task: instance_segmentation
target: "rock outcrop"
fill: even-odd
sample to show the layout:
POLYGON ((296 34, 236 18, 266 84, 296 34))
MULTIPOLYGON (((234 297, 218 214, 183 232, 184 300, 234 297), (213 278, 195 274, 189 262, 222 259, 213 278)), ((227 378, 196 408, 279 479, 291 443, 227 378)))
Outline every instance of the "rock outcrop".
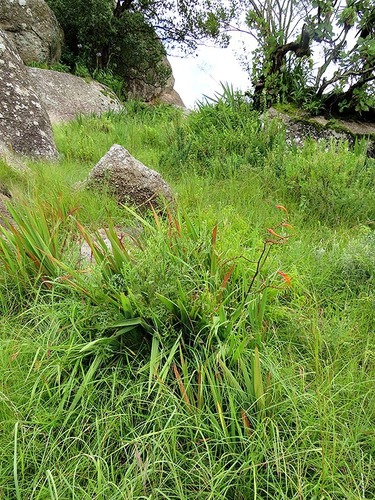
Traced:
POLYGON ((356 140, 368 139, 368 148, 367 153, 369 157, 375 158, 375 123, 362 123, 336 119, 332 120, 328 120, 323 117, 312 117, 302 112, 294 116, 279 111, 272 107, 267 112, 268 118, 279 118, 283 123, 285 127, 287 142, 300 147, 308 137, 317 141, 324 140, 348 141, 349 145, 352 147, 356 140))
POLYGON ((176 90, 174 90, 175 79, 172 73, 172 68, 168 59, 164 56, 163 63, 170 75, 166 83, 162 85, 157 83, 154 85, 149 84, 136 79, 132 82, 129 91, 129 98, 138 98, 146 102, 153 102, 157 101, 185 108, 185 105, 176 90))
POLYGON ((6 32, 8 36, 13 42, 23 62, 27 64, 34 61, 42 63, 52 64, 56 62, 60 59, 63 40, 63 32, 54 14, 44 0, 0 0, 0 29, 6 32))
POLYGON ((87 187, 104 190, 114 195, 119 203, 124 204, 130 203, 139 207, 146 207, 150 205, 159 206, 161 197, 168 201, 172 201, 173 197, 171 189, 169 186, 156 171, 150 169, 132 156, 126 149, 119 145, 113 145, 92 170, 83 184, 87 187))
POLYGON ((186 107, 179 94, 174 88, 175 80, 173 73, 162 90, 160 94, 157 98, 159 101, 164 103, 169 104, 183 108, 187 108, 186 107))
POLYGON ((122 110, 122 105, 114 94, 106 87, 97 82, 93 81, 88 82, 84 79, 70 74, 49 70, 34 68, 27 68, 30 77, 33 85, 36 91, 39 95, 40 99, 46 110, 52 123, 57 123, 71 120, 78 114, 88 114, 92 113, 99 114, 109 110, 118 111, 122 110))
POLYGON ((16 153, 28 156, 50 159, 57 158, 57 152, 53 138, 50 120, 39 99, 32 85, 27 71, 16 49, 3 31, 0 30, 0 93, 1 97, 0 104, 0 145, 16 153))

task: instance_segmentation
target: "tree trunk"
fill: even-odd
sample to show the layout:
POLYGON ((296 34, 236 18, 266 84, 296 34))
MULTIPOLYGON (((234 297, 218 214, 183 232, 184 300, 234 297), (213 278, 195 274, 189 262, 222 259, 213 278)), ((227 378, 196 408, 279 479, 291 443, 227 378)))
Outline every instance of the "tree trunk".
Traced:
POLYGON ((262 74, 254 86, 254 106, 259 107, 261 103, 261 95, 266 85, 266 77, 279 73, 280 70, 284 62, 286 55, 290 52, 294 52, 297 58, 300 58, 304 56, 310 56, 311 53, 310 48, 310 35, 305 24, 302 29, 300 40, 295 42, 291 42, 277 47, 271 56, 272 63, 270 71, 266 74, 262 74))

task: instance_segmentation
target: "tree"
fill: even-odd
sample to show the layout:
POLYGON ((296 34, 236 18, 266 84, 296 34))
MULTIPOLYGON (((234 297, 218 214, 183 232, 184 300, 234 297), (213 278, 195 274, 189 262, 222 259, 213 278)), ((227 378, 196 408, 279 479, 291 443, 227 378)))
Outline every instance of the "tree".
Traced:
POLYGON ((201 40, 211 38, 226 44, 227 36, 219 31, 218 16, 224 17, 220 3, 215 4, 215 0, 210 4, 216 13, 205 8, 205 0, 198 2, 190 0, 109 0, 46 0, 55 13, 65 33, 65 49, 62 60, 72 68, 77 64, 86 66, 91 72, 102 69, 109 70, 124 79, 129 88, 130 83, 138 80, 151 85, 162 86, 169 76, 168 68, 163 62, 167 48, 173 48, 177 45, 188 51, 193 51, 201 40))
MULTIPOLYGON (((314 106, 322 106, 332 111, 363 112, 369 111, 375 104, 374 92, 375 72, 375 6, 372 0, 246 0, 241 4, 245 14, 245 21, 248 33, 257 39, 258 47, 254 54, 253 67, 254 97, 256 104, 260 105, 263 98, 273 103, 278 99, 314 106)), ((227 29, 237 29, 228 22, 227 29)))

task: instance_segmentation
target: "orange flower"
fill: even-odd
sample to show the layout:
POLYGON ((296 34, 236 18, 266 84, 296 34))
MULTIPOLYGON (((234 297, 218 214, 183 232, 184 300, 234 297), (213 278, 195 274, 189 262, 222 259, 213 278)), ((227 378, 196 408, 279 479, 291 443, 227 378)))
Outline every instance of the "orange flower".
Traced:
POLYGON ((288 214, 288 212, 286 208, 282 205, 276 205, 276 209, 277 208, 284 211, 286 214, 287 216, 288 214))
POLYGON ((284 239, 285 237, 278 234, 271 228, 268 228, 267 231, 274 236, 281 239, 284 239))
POLYGON ((291 282, 291 280, 292 278, 287 274, 282 271, 278 271, 278 274, 282 277, 284 281, 287 286, 290 286, 291 282))

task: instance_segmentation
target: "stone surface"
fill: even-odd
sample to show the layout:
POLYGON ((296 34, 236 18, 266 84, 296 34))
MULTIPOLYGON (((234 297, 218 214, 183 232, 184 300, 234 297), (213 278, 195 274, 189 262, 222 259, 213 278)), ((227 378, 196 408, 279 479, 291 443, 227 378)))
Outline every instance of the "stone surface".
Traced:
POLYGON ((38 96, 34 90, 25 67, 16 49, 4 32, 0 30, 0 142, 10 151, 23 155, 49 159, 57 159, 57 153, 52 134, 51 124, 47 113, 41 103, 38 96))
POLYGON ((167 89, 162 92, 158 99, 160 102, 171 105, 180 107, 186 109, 185 105, 177 91, 172 88, 173 89, 167 89))
POLYGON ((130 203, 140 207, 146 207, 150 205, 157 206, 160 202, 160 197, 164 198, 168 201, 172 201, 173 197, 171 189, 169 186, 156 171, 150 169, 133 157, 130 154, 126 149, 119 145, 113 145, 92 170, 84 183, 87 187, 107 190, 114 195, 119 203, 124 204, 130 203))
POLYGON ((27 68, 30 77, 34 87, 38 94, 47 112, 52 123, 55 123, 72 120, 78 114, 88 114, 92 113, 99 114, 109 110, 118 111, 122 110, 122 105, 112 91, 99 83, 94 81, 87 82, 85 79, 66 73, 36 68, 27 68))
POLYGON ((174 89, 175 79, 172 73, 172 68, 168 59, 164 56, 163 62, 170 74, 170 76, 165 84, 166 85, 151 85, 138 80, 134 80, 129 90, 129 98, 138 98, 146 102, 153 102, 157 101, 167 103, 165 104, 170 104, 185 108, 185 106, 179 94, 174 89))
POLYGON ((0 29, 5 31, 16 47, 20 56, 24 63, 37 62, 51 64, 56 62, 60 59, 63 40, 63 32, 54 14, 44 0, 0 0, 0 29))
POLYGON ((15 170, 19 172, 28 172, 29 170, 25 164, 20 157, 15 154, 5 146, 4 142, 0 141, 0 161, 4 161, 8 166, 15 170))
POLYGON ((306 138, 311 138, 317 141, 333 139, 339 141, 348 141, 349 145, 353 146, 354 142, 363 138, 369 139, 367 153, 369 157, 375 157, 375 123, 363 123, 336 119, 331 121, 321 117, 312 117, 301 115, 301 117, 288 115, 271 107, 267 112, 268 118, 278 118, 284 123, 286 130, 286 139, 288 143, 301 146, 306 138))

